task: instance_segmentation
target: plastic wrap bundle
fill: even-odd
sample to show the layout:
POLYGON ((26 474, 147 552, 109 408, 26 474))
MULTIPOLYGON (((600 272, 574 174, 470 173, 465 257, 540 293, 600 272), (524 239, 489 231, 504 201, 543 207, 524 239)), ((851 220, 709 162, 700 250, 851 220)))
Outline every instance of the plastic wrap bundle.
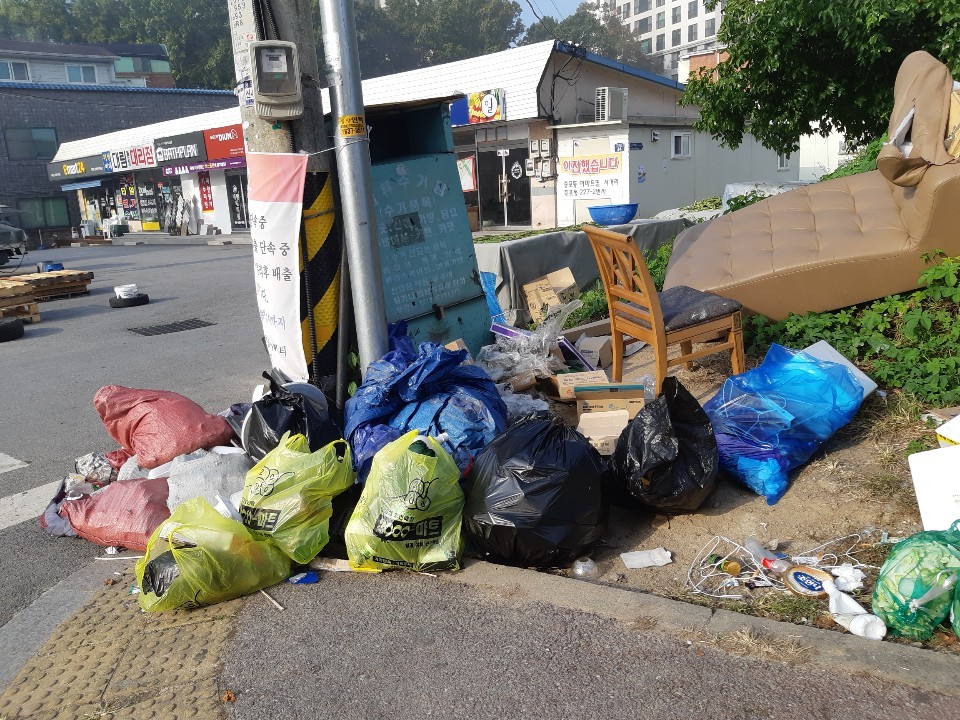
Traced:
POLYGON ((467 499, 464 511, 465 533, 471 545, 491 561, 524 567, 554 567, 568 564, 601 540, 606 528, 608 505, 604 487, 605 466, 600 455, 581 434, 557 418, 547 419, 529 418, 518 423, 488 445, 478 456, 467 477, 467 499))
MULTIPOLYGON (((891 550, 880 571, 872 598, 872 611, 886 623, 892 634, 915 641, 922 641, 931 637, 935 629, 950 613, 956 593, 957 577, 960 572, 960 520, 947 531, 928 531, 915 534, 901 541, 891 550)), ((959 627, 956 614, 953 619, 955 632, 959 627)))
POLYGON ((663 512, 696 511, 714 489, 719 465, 717 442, 709 419, 697 401, 675 377, 666 377, 663 382, 661 395, 645 405, 623 431, 617 443, 612 465, 619 491, 624 489, 641 502, 663 512))
POLYGON ((703 406, 713 424, 720 455, 721 468, 767 499, 768 504, 775 504, 787 490, 789 472, 803 463, 830 437, 854 417, 862 401, 862 387, 850 370, 842 365, 817 359, 809 355, 773 344, 759 367, 727 379, 719 392, 703 406))
POLYGON ((476 365, 463 365, 468 354, 466 350, 453 351, 432 343, 421 343, 418 353, 414 353, 404 323, 398 323, 391 335, 391 351, 368 367, 363 383, 345 406, 346 423, 345 432, 353 450, 355 464, 363 480, 374 454, 388 443, 411 429, 435 438, 445 435, 443 444, 463 471, 476 453, 507 427, 507 410, 495 386, 486 373, 476 365))

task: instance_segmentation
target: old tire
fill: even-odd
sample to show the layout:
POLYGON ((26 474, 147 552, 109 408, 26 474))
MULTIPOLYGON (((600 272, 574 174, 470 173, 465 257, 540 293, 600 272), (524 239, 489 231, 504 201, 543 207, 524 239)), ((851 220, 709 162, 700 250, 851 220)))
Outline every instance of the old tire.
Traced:
POLYGON ((24 326, 23 321, 19 318, 6 318, 0 320, 0 342, 10 341, 22 337, 24 333, 24 326))
POLYGON ((149 296, 144 293, 140 293, 130 298, 122 298, 114 297, 110 298, 109 303, 112 308, 124 308, 140 306, 149 303, 149 296))

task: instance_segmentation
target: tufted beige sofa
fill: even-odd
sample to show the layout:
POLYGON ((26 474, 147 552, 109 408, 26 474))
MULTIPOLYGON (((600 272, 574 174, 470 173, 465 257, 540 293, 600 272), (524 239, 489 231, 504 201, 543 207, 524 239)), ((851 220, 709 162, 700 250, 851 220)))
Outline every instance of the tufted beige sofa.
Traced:
MULTIPOLYGON (((950 255, 960 255, 960 164, 948 156, 944 163, 926 162, 921 172, 911 171, 915 185, 902 186, 888 180, 880 170, 809 185, 768 199, 682 232, 677 238, 663 288, 685 285, 738 300, 746 310, 781 320, 790 313, 822 312, 914 289, 924 265, 920 254, 940 249, 950 255)), ((906 91, 905 69, 929 77, 932 62, 947 84, 939 83, 937 93, 953 88, 945 67, 925 53, 915 53, 907 58, 896 81, 899 105, 906 91)), ((903 173, 886 172, 898 183, 903 183, 903 173)), ((901 163, 916 167, 915 157, 909 154, 901 163)), ((893 116, 890 125, 899 124, 900 118, 893 116)), ((943 145, 943 132, 935 140, 943 145)), ((885 147, 887 156, 896 151, 885 147)))

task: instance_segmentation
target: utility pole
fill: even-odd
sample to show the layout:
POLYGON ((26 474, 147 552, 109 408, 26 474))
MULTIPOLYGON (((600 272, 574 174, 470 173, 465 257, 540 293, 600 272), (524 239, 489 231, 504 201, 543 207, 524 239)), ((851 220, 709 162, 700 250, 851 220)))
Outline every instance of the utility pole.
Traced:
POLYGON ((383 356, 388 350, 386 318, 372 188, 369 142, 364 111, 356 35, 353 0, 320 0, 324 50, 334 127, 334 145, 336 149, 345 245, 349 267, 361 371, 365 373, 369 364, 383 356))

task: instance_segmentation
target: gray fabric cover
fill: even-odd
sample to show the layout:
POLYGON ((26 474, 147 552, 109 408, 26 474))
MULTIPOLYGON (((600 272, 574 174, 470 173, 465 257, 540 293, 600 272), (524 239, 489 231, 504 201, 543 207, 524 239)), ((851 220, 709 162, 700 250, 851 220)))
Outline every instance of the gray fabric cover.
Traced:
MULTIPOLYGON (((496 294, 502 310, 518 310, 514 325, 525 325, 530 321, 521 287, 551 272, 569 267, 580 289, 587 289, 599 279, 599 271, 589 240, 583 231, 563 231, 528 237, 501 243, 475 243, 475 248, 479 271, 494 273, 497 277, 496 294)), ((666 220, 640 220, 629 224, 609 227, 612 231, 631 236, 641 251, 654 250, 672 239, 683 230, 695 224, 686 217, 666 220)))
POLYGON ((201 450, 193 454, 177 458, 172 462, 168 478, 169 491, 167 505, 171 512, 180 504, 194 497, 203 497, 212 505, 216 505, 216 495, 227 498, 243 488, 247 471, 253 467, 253 461, 244 453, 222 454, 201 450))
POLYGON ((734 300, 684 286, 676 286, 660 293, 660 299, 665 331, 673 331, 692 326, 729 315, 741 308, 741 304, 734 300))

